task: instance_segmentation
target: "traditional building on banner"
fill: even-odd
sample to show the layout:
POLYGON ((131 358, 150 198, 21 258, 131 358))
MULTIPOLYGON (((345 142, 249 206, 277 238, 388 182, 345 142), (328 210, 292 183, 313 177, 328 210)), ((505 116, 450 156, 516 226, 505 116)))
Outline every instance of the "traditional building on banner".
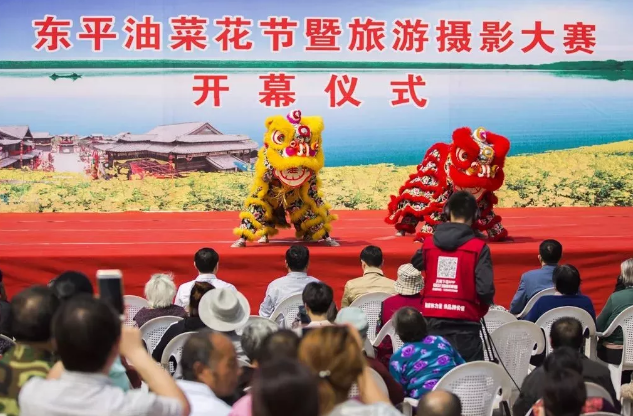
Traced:
POLYGON ((175 170, 179 172, 193 171, 222 172, 240 171, 256 157, 258 144, 247 136, 241 135, 228 135, 222 133, 206 122, 191 122, 185 123, 159 126, 144 134, 121 133, 110 138, 104 138, 88 145, 93 149, 105 153, 107 162, 110 166, 114 166, 116 161, 128 161, 134 159, 153 159, 171 162, 175 170))
POLYGON ((53 136, 48 132, 34 132, 32 133, 34 145, 36 149, 49 152, 51 151, 52 145, 53 136))
POLYGON ((14 168, 29 167, 33 168, 42 151, 35 149, 35 144, 33 141, 33 136, 28 126, 22 125, 20 126, 0 126, 0 168, 14 168))
POLYGON ((65 133, 66 134, 61 134, 57 136, 58 138, 58 153, 74 153, 76 135, 65 133))

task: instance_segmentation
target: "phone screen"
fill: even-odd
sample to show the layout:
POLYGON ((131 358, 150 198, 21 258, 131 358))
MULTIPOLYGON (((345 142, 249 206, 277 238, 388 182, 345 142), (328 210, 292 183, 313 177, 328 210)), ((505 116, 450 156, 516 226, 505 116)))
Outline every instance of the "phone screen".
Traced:
POLYGON ((97 273, 97 277, 99 289, 99 295, 101 299, 111 304, 120 315, 124 315, 123 289, 122 278, 122 274, 120 270, 99 270, 97 273))

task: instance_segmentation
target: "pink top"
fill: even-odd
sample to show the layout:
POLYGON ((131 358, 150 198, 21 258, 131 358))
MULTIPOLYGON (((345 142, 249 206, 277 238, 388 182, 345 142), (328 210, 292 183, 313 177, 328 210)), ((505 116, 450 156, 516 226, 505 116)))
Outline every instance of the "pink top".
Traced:
POLYGON ((237 401, 233 406, 229 416, 251 416, 252 412, 252 398, 250 394, 247 394, 237 401))

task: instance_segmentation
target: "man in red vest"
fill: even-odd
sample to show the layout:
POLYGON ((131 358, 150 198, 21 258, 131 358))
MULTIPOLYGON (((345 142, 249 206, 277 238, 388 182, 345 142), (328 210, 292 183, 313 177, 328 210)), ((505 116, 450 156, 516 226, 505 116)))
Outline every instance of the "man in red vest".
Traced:
POLYGON ((423 298, 422 313, 426 318, 430 334, 444 336, 467 362, 484 359, 482 342, 480 336, 481 326, 480 321, 487 312, 495 293, 492 264, 490 251, 484 240, 478 237, 472 226, 478 219, 478 208, 476 198, 469 192, 459 191, 451 196, 445 205, 445 215, 449 222, 438 225, 432 238, 425 238, 421 249, 416 252, 411 262, 417 269, 425 273, 425 286, 422 294, 423 298))

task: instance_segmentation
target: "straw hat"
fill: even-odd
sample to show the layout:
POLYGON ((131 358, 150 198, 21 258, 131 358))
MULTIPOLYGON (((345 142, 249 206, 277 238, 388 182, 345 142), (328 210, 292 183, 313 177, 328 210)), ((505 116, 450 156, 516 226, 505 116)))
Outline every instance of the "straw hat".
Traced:
POLYGON ((244 295, 232 289, 225 288, 211 290, 204 294, 199 303, 198 312, 202 321, 207 327, 220 332, 229 332, 241 328, 247 323, 250 313, 250 307, 248 302, 244 295))
POLYGON ((394 285, 395 292, 401 295, 414 295, 420 293, 424 287, 424 283, 420 271, 411 264, 407 263, 400 266, 397 272, 397 279, 394 285))

